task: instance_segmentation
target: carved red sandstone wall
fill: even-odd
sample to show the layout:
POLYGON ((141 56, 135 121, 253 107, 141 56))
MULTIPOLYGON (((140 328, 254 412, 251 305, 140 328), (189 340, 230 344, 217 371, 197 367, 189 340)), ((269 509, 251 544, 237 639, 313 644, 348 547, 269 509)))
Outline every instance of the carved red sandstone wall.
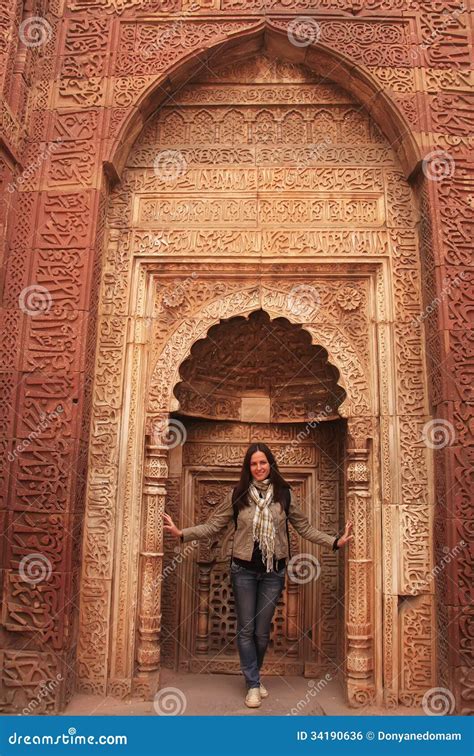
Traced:
MULTIPOLYGON (((1 502, 2 548, 1 700, 4 711, 20 710, 34 698, 42 680, 58 681, 41 705, 43 711, 57 711, 68 701, 74 688, 79 594, 95 597, 102 589, 91 579, 79 582, 98 296, 108 181, 118 179, 129 148, 148 114, 171 92, 180 87, 199 64, 192 56, 228 43, 232 55, 245 54, 245 46, 266 32, 270 51, 308 64, 342 84, 367 105, 372 117, 393 143, 407 174, 415 169, 413 139, 422 157, 440 151, 437 163, 429 158, 417 177, 422 219, 421 272, 426 307, 438 296, 439 303, 423 321, 429 371, 431 411, 455 427, 454 442, 436 452, 436 517, 437 561, 472 534, 470 484, 473 466, 466 443, 472 415, 472 353, 468 320, 472 310, 472 159, 469 153, 474 111, 468 76, 469 56, 468 12, 458 0, 434 3, 423 0, 373 0, 364 3, 341 0, 295 0, 290 13, 286 3, 251 0, 202 0, 198 3, 178 0, 47 1, 22 5, 1 0, 2 148, 0 167, 3 194, 1 240, 3 314, 0 345, 3 413, 1 426, 3 497, 1 502), (315 19, 321 34, 316 44, 301 48, 288 44, 287 31, 296 12, 315 19), (23 559, 34 552, 50 556, 51 578, 37 589, 19 571, 23 559), (366 87, 365 74, 382 93, 377 98, 366 87), (27 31, 38 19, 41 44, 27 31), (399 116, 388 116, 386 96, 399 116), (339 53, 354 67, 350 76, 339 53)), ((460 549, 437 578, 439 639, 437 666, 439 684, 454 690, 459 714, 473 712, 471 576, 473 551, 460 549)), ((407 603, 404 620, 409 634, 414 608, 407 603)), ((94 628, 93 600, 86 621, 94 628)), ((408 343, 401 327, 399 350, 408 343)), ((111 512, 98 508, 97 517, 108 518, 111 512)))

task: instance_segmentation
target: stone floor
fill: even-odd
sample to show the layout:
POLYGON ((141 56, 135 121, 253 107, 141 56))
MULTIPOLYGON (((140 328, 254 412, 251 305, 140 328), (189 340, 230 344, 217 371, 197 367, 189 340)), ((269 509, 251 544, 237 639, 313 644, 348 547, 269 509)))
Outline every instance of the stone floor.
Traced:
POLYGON ((270 677, 262 679, 269 691, 269 696, 258 709, 248 709, 243 702, 245 690, 241 676, 218 674, 207 674, 203 675, 178 673, 163 669, 161 680, 161 695, 155 706, 152 702, 124 701, 109 697, 77 694, 62 714, 66 715, 155 715, 159 713, 180 713, 186 715, 248 715, 255 716, 296 714, 301 716, 310 715, 348 715, 352 716, 371 715, 424 715, 421 708, 400 707, 388 710, 380 706, 357 709, 351 708, 345 703, 342 684, 333 679, 317 689, 311 680, 300 677, 270 677), (167 692, 164 688, 173 688, 167 692))

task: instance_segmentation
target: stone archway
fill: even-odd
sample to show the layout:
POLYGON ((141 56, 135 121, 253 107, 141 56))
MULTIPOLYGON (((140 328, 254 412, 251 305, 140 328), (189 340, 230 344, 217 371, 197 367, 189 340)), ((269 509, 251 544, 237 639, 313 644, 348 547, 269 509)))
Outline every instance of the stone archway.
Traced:
MULTIPOLYGON (((316 97, 322 125, 346 136, 347 144, 325 147, 314 164, 292 165, 295 156, 302 152, 300 143, 273 146, 279 162, 262 167, 262 179, 289 196, 288 229, 228 230, 219 222, 222 203, 195 197, 198 182, 220 181, 208 148, 196 148, 194 160, 204 159, 205 166, 191 168, 190 176, 177 176, 177 194, 186 191, 188 209, 174 196, 166 198, 167 211, 162 208, 163 180, 153 172, 157 144, 171 148, 162 133, 165 110, 147 127, 131 154, 123 182, 113 195, 109 212, 90 461, 78 678, 82 689, 115 695, 151 695, 158 682, 160 617, 159 592, 149 593, 159 577, 162 554, 161 520, 168 476, 167 449, 152 442, 151 429, 175 409, 173 393, 180 365, 197 339, 219 320, 260 309, 304 326, 338 369, 348 397, 338 411, 348 419, 347 502, 359 536, 348 567, 352 589, 348 617, 348 698, 353 706, 382 699, 388 705, 416 699, 433 678, 432 670, 424 669, 415 681, 409 677, 413 643, 408 630, 410 623, 425 622, 433 607, 427 590, 420 594, 413 577, 428 572, 430 511, 426 500, 413 499, 413 469, 428 481, 426 452, 414 448, 426 408, 420 342, 410 326, 413 311, 419 309, 418 246, 415 232, 416 206, 398 165, 375 125, 355 111, 351 97, 332 118, 327 112, 331 103, 339 109, 341 93, 321 88, 294 64, 273 67, 281 91, 290 90, 291 107, 265 105, 265 86, 259 88, 260 112, 245 102, 245 139, 264 139, 256 147, 265 162, 267 129, 280 141, 286 129, 314 145, 314 118, 293 118, 297 98, 316 97), (218 217, 217 227, 183 230, 179 218, 192 219, 196 200, 203 209, 199 220, 218 217), (416 504, 423 531, 423 548, 415 547, 410 517, 399 501, 416 504), (317 301, 295 312, 290 300, 299 286, 318 292, 317 301), (403 531, 399 574, 393 568, 400 527, 403 531), (294 211, 309 223, 310 229, 291 226, 294 211), (101 547, 101 576, 91 568, 97 548, 101 547), (397 596, 402 589, 410 598, 400 613, 397 596), (356 153, 362 156, 362 165, 346 167, 356 153), (312 206, 316 185, 325 189, 312 206), (101 505, 104 498, 113 502, 112 512, 101 505), (403 466, 391 465, 402 454, 403 466), (296 185, 299 204, 291 197, 296 185), (349 185, 351 197, 342 196, 349 185)), ((229 169, 230 191, 245 193, 232 207, 233 218, 253 223, 252 210, 246 216, 253 169, 229 169)), ((207 97, 209 82, 183 93, 182 98, 207 97)), ((197 125, 205 137, 211 120, 207 104, 197 125)), ((245 150, 227 145, 219 155, 245 154, 245 150)), ((225 83, 228 92, 235 92, 231 70, 225 83)), ((218 112, 216 133, 226 133, 218 112)), ((184 120, 183 132, 188 138, 191 121, 184 120)))
POLYGON ((279 282, 273 289, 263 281, 260 286, 247 289, 239 288, 236 294, 231 293, 211 302, 207 307, 203 307, 196 311, 196 318, 191 323, 184 321, 173 333, 152 369, 149 387, 149 402, 146 411, 151 418, 165 414, 173 409, 173 389, 179 382, 179 368, 188 353, 189 345, 204 337, 211 326, 223 319, 237 315, 247 315, 258 309, 263 309, 272 319, 283 317, 292 323, 304 326, 315 342, 322 344, 328 353, 328 361, 338 369, 340 375, 339 384, 345 391, 345 399, 339 407, 339 413, 345 417, 353 415, 371 415, 371 405, 369 384, 359 357, 339 324, 311 322, 310 317, 315 315, 311 306, 306 309, 306 318, 295 315, 295 309, 291 307, 291 293, 295 288, 294 280, 286 284, 279 282), (347 383, 350 375, 350 387, 347 383), (163 380, 165 374, 167 379, 163 380))
MULTIPOLYGON (((284 60, 322 73, 326 79, 347 88, 377 120, 394 150, 407 179, 414 173, 421 160, 420 148, 409 123, 400 92, 404 91, 403 82, 387 81, 387 74, 367 65, 367 44, 372 35, 370 29, 357 21, 345 27, 350 38, 352 59, 344 54, 339 43, 340 22, 328 20, 318 24, 326 39, 318 39, 312 44, 296 47, 291 42, 289 29, 297 18, 278 18, 264 17, 250 22, 246 20, 231 22, 220 28, 206 22, 194 25, 194 37, 188 45, 181 32, 179 23, 166 30, 166 65, 157 65, 150 55, 150 67, 139 61, 140 75, 148 74, 140 80, 136 91, 118 94, 118 101, 130 108, 125 118, 119 119, 111 131, 112 138, 104 164, 106 172, 114 182, 119 180, 133 144, 156 109, 168 100, 169 86, 178 91, 202 71, 203 66, 212 66, 222 52, 227 64, 240 63, 243 55, 247 58, 265 51, 284 60), (206 53, 204 62, 201 53, 204 48, 206 53)), ((385 24, 376 30, 378 42, 385 41, 388 32, 392 44, 402 46, 405 40, 396 25, 389 27, 385 24)), ((399 65, 408 62, 399 48, 393 57, 399 65)), ((144 44, 149 44, 155 33, 155 28, 145 30, 144 44)), ((125 41, 125 50, 133 41, 129 39, 125 41)))
MULTIPOLYGON (((182 527, 206 519, 234 484, 246 446, 254 440, 268 443, 303 510, 307 512, 313 524, 327 532, 339 532, 343 515, 343 437, 345 424, 336 413, 345 393, 338 383, 339 374, 328 360, 327 351, 315 344, 307 331, 283 318, 271 319, 264 310, 256 310, 247 315, 223 320, 209 329, 206 337, 195 342, 180 369, 181 381, 173 390, 180 406, 170 419, 169 434, 154 433, 157 446, 168 445, 168 466, 166 510, 182 527)), ((234 639, 235 615, 228 571, 233 524, 210 543, 187 545, 177 556, 175 539, 164 537, 162 573, 161 665, 178 671, 238 673, 239 665, 234 639)), ((263 674, 321 676, 325 673, 337 674, 345 659, 343 603, 344 560, 301 539, 290 527, 291 554, 303 560, 313 580, 300 584, 289 581, 279 604, 263 674)))
MULTIPOLYGON (((140 625, 137 651, 138 673, 134 680, 134 691, 146 697, 152 696, 158 680, 160 652, 158 641, 161 625, 159 608, 162 584, 160 578, 163 568, 162 533, 157 532, 157 522, 164 510, 169 471, 169 444, 163 440, 168 414, 172 404, 172 393, 181 363, 191 352, 192 346, 209 332, 209 328, 221 321, 255 312, 255 289, 247 291, 247 306, 241 290, 237 301, 232 295, 213 302, 209 307, 197 312, 194 321, 200 327, 189 329, 186 323, 175 331, 151 373, 148 410, 146 421, 148 443, 145 455, 145 481, 143 515, 142 565, 139 571, 142 576, 141 591, 138 613, 140 625)), ((373 517, 370 475, 372 436, 379 436, 374 422, 369 389, 355 352, 341 330, 337 328, 339 339, 328 339, 335 355, 342 354, 351 371, 339 378, 339 386, 349 386, 345 399, 338 408, 340 416, 347 416, 348 407, 359 410, 361 415, 349 417, 350 442, 345 461, 347 481, 347 515, 357 524, 359 543, 351 558, 346 596, 348 600, 346 633, 347 643, 347 670, 346 687, 348 699, 353 706, 374 703, 376 695, 375 677, 374 576, 373 552, 378 548, 370 542, 373 517)), ((273 318, 297 319, 282 299, 275 291, 263 286, 256 301, 265 302, 265 291, 271 292, 268 304, 273 318), (276 300, 281 304, 281 313, 274 308, 276 300)), ((304 328, 309 333, 317 331, 311 323, 305 323, 304 328)), ((313 339, 313 344, 322 342, 313 339)))

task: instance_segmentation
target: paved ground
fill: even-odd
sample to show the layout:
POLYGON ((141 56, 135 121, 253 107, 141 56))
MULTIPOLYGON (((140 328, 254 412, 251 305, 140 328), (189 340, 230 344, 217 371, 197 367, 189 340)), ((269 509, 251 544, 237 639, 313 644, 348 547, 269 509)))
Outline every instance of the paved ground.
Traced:
POLYGON ((181 713, 185 715, 247 715, 254 716, 277 715, 349 715, 353 716, 370 715, 424 715, 421 708, 400 707, 389 710, 382 707, 373 707, 362 710, 348 707, 344 700, 342 685, 333 679, 323 686, 303 677, 270 677, 262 679, 269 691, 269 696, 258 709, 249 709, 244 704, 245 689, 241 676, 218 674, 186 674, 163 670, 161 681, 161 695, 155 706, 152 702, 122 701, 114 698, 77 694, 63 713, 65 715, 156 715, 161 711, 165 713, 181 713), (172 687, 172 692, 163 690, 172 687))

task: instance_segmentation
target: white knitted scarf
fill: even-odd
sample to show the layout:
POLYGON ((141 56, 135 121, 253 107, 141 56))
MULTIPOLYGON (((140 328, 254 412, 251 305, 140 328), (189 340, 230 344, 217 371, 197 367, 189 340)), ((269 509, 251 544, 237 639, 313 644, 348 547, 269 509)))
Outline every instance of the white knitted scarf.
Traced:
POLYGON ((258 481, 253 478, 249 486, 249 499, 255 503, 255 513, 253 521, 253 538, 258 541, 262 554, 262 559, 266 567, 266 571, 269 572, 273 570, 273 560, 275 545, 275 530, 273 518, 270 507, 273 500, 273 485, 268 477, 262 481, 258 481), (259 491, 264 495, 261 498, 259 491))

